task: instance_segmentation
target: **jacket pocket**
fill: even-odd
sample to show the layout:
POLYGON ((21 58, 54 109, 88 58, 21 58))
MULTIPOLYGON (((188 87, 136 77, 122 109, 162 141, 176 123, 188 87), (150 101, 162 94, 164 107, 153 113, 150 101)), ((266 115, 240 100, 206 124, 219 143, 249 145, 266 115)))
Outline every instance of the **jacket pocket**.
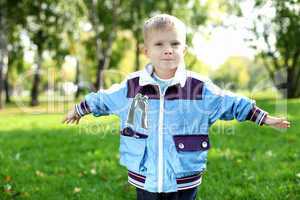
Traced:
POLYGON ((130 170, 136 172, 143 170, 142 168, 145 161, 146 143, 146 139, 147 137, 145 135, 141 135, 131 130, 130 132, 125 133, 125 134, 121 132, 120 145, 120 164, 121 164, 125 166, 130 170))
POLYGON ((196 172, 203 171, 206 167, 207 155, 207 151, 210 147, 210 145, 208 135, 174 135, 173 138, 176 150, 176 161, 174 164, 174 168, 176 172, 176 173, 191 172, 196 172))

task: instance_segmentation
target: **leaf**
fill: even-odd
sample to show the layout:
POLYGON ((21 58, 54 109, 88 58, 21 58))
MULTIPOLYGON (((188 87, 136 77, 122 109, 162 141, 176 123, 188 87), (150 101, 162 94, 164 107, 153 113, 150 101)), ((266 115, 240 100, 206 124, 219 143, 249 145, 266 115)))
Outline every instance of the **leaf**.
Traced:
POLYGON ((8 184, 5 184, 4 187, 4 192, 7 193, 11 193, 12 191, 12 185, 8 184))
POLYGON ((4 180, 7 182, 10 182, 12 179, 12 177, 10 176, 5 176, 4 180))
POLYGON ((38 170, 36 171, 36 175, 40 177, 44 177, 46 175, 44 173, 38 170))
POLYGON ((96 175, 96 173, 97 173, 95 168, 91 169, 90 171, 92 175, 96 175))
POLYGON ((81 188, 77 187, 75 187, 73 191, 74 193, 78 193, 81 192, 81 188))

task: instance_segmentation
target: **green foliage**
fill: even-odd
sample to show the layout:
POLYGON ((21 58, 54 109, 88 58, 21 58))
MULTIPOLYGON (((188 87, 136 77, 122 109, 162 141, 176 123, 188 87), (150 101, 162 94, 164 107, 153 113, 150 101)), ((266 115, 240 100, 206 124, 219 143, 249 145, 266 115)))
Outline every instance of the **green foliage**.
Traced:
POLYGON ((266 70, 263 66, 263 64, 260 60, 254 61, 244 57, 229 57, 226 62, 217 69, 211 72, 211 76, 215 83, 221 87, 231 90, 246 90, 256 92, 272 89, 273 85, 269 78, 266 70))
POLYGON ((261 48, 257 45, 253 43, 252 47, 259 51, 259 57, 264 60, 264 64, 270 77, 279 90, 284 86, 287 90, 287 98, 294 98, 300 96, 300 53, 299 45, 300 47, 300 4, 299 0, 285 0, 287 1, 277 0, 270 1, 264 0, 256 0, 255 8, 258 10, 264 7, 269 7, 274 10, 274 16, 268 16, 263 12, 258 12, 257 18, 253 23, 252 31, 254 36, 249 41, 259 41, 264 43, 265 48, 261 48), (286 80, 284 85, 275 82, 277 79, 286 80))
POLYGON ((112 52, 110 66, 111 66, 110 69, 117 69, 117 67, 119 64, 121 60, 124 56, 125 51, 132 48, 132 44, 131 44, 129 39, 128 41, 128 36, 124 35, 122 37, 122 32, 121 32, 114 42, 112 52))
POLYGON ((248 85, 248 83, 250 79, 249 75, 249 71, 251 63, 248 59, 239 57, 231 57, 213 73, 212 77, 216 83, 218 85, 224 88, 229 89, 235 90, 238 89, 246 89, 248 85))
POLYGON ((209 71, 209 66, 206 65, 199 60, 196 55, 191 52, 188 49, 185 55, 185 61, 186 67, 187 69, 201 74, 202 75, 208 75, 209 71))

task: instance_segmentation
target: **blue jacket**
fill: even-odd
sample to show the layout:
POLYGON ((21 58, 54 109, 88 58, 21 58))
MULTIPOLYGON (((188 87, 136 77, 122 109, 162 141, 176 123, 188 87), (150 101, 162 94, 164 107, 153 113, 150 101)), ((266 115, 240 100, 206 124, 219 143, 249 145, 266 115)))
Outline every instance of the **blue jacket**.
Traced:
POLYGON ((96 93, 91 93, 86 96, 85 100, 75 106, 77 111, 82 116, 91 112, 95 116, 114 114, 120 116, 120 164, 128 168, 128 181, 133 185, 151 192, 172 192, 198 186, 201 182, 202 174, 206 170, 207 155, 210 145, 208 134, 210 126, 218 119, 227 120, 237 119, 238 121, 251 120, 260 125, 264 123, 267 113, 255 106, 255 102, 245 97, 221 90, 210 81, 188 70, 183 66, 178 67, 173 80, 169 87, 162 91, 152 77, 153 68, 150 63, 143 70, 132 73, 120 84, 107 90, 101 90, 96 93))

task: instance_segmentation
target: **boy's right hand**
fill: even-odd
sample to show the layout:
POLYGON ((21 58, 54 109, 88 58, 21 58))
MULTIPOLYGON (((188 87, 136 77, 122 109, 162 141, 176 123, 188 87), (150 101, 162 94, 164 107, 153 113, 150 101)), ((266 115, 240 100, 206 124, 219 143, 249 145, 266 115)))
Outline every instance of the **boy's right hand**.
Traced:
POLYGON ((74 123, 78 124, 80 119, 81 119, 81 117, 76 111, 74 107, 73 109, 72 109, 68 112, 66 116, 62 122, 63 123, 69 124, 70 123, 74 123))

